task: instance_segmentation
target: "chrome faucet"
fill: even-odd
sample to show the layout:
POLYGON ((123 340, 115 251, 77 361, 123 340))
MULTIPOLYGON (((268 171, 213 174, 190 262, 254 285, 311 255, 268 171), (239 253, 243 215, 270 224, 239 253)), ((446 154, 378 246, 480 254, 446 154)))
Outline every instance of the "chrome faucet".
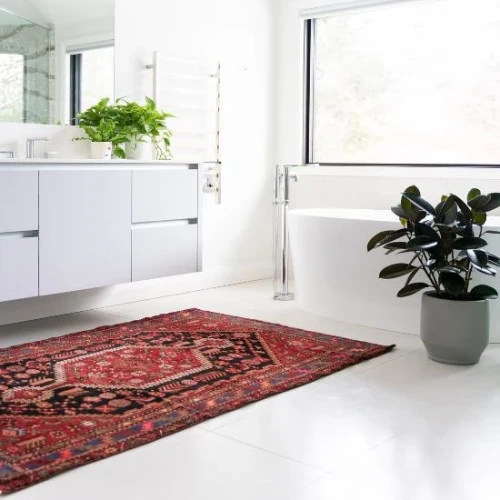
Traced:
POLYGON ((37 137, 35 138, 29 138, 27 139, 26 150, 26 157, 29 159, 33 159, 35 156, 35 143, 38 141, 46 141, 50 140, 46 137, 37 137))

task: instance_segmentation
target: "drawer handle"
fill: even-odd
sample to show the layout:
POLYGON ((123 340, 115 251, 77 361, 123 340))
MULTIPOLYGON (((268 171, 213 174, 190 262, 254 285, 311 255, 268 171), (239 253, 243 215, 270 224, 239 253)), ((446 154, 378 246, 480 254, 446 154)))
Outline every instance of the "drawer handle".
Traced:
POLYGON ((0 240, 13 239, 35 238, 38 238, 40 232, 36 231, 19 231, 17 232, 12 232, 0 233, 0 240))
POLYGON ((198 219, 180 219, 182 220, 160 221, 148 222, 136 223, 132 224, 132 230, 163 227, 181 226, 190 225, 194 225, 198 223, 198 219))

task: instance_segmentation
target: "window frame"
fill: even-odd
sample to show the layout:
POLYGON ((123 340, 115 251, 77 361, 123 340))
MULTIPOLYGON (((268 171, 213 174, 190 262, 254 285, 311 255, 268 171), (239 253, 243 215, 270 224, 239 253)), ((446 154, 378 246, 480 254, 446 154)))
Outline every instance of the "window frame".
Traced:
MULTIPOLYGON (((324 167, 417 167, 425 168, 442 167, 473 168, 499 168, 500 164, 494 163, 406 163, 349 162, 347 163, 335 162, 317 162, 314 155, 314 99, 317 25, 316 21, 326 14, 322 12, 316 17, 305 17, 303 20, 303 115, 302 160, 305 165, 316 165, 324 167)), ((343 10, 360 10, 351 5, 351 9, 341 9, 343 10)), ((336 12, 329 9, 328 14, 333 14, 336 12)), ((382 3, 392 3, 390 0, 382 3)), ((398 0, 391 0, 396 4, 398 0)), ((399 0, 403 2, 410 0, 399 0)))
POLYGON ((81 112, 82 92, 82 81, 81 77, 82 71, 82 52, 78 53, 74 53, 70 54, 70 88, 69 92, 70 98, 70 116, 69 114, 70 125, 78 125, 78 116, 81 112))
POLYGON ((304 93, 303 100, 303 164, 314 164, 314 91, 315 83, 314 79, 315 71, 316 33, 316 19, 312 18, 304 21, 303 35, 304 45, 303 89, 304 93))

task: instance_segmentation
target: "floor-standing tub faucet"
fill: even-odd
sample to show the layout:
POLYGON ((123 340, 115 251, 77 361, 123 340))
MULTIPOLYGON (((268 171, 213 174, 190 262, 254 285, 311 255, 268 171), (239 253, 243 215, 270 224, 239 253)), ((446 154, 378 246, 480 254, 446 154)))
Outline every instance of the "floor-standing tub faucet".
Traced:
POLYGON ((33 159, 35 156, 35 143, 38 141, 46 141, 50 140, 46 137, 38 137, 34 138, 28 138, 26 144, 26 157, 29 159, 33 159))

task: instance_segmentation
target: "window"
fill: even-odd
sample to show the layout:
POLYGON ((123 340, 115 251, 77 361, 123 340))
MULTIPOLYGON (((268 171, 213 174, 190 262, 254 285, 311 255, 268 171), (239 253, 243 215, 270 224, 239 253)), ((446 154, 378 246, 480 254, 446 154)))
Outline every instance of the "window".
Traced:
POLYGON ((500 157, 500 1, 492 0, 421 0, 389 3, 368 9, 347 10, 306 22, 306 159, 308 163, 343 164, 499 164, 500 157))
POLYGON ((75 125, 77 115, 81 112, 96 104, 102 97, 108 97, 113 100, 114 98, 114 46, 107 46, 105 47, 91 48, 72 52, 69 56, 70 60, 70 123, 75 125))
POLYGON ((24 91, 25 65, 25 57, 21 54, 14 54, 2 53, 0 56, 0 122, 21 122, 25 121, 24 112, 25 108, 24 91))

